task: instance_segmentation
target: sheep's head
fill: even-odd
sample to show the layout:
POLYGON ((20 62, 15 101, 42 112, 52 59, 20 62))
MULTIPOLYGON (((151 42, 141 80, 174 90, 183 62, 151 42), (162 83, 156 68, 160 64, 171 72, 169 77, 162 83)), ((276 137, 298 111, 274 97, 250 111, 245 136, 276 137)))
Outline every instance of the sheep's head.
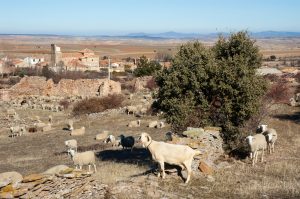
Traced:
POLYGON ((72 155, 71 156, 72 158, 75 154, 75 150, 73 149, 68 149, 68 154, 72 155))
POLYGON ((266 136, 268 142, 271 142, 273 137, 273 134, 272 133, 268 133, 266 136))
POLYGON ((142 144, 144 148, 148 147, 149 145, 150 144, 151 144, 152 139, 149 134, 145 133, 141 133, 141 137, 140 135, 139 140, 142 144))
POLYGON ((251 136, 247 136, 245 139, 245 140, 250 146, 252 143, 254 139, 255 141, 255 138, 254 137, 250 135, 251 136))

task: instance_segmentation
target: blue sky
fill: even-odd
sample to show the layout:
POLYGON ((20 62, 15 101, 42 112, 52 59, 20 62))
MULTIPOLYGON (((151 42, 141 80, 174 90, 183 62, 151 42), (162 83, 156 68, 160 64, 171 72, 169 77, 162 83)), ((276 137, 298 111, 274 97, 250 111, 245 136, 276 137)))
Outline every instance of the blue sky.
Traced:
POLYGON ((33 33, 66 34, 85 35, 106 34, 117 35, 135 32, 143 32, 154 33, 170 31, 183 32, 205 33, 216 32, 229 32, 241 30, 258 31, 272 30, 277 31, 300 31, 300 0, 104 0, 0 0, 0 33, 33 33))

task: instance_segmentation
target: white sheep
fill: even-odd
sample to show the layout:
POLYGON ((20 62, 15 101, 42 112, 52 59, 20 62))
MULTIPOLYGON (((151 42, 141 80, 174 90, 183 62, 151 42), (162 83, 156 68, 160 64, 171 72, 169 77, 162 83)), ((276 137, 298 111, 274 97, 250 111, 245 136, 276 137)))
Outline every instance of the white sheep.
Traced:
POLYGON ((156 128, 164 128, 165 126, 164 122, 160 121, 162 122, 159 122, 156 126, 156 128))
POLYGON ((120 145, 121 140, 116 140, 115 136, 111 135, 107 135, 109 136, 104 140, 104 143, 112 143, 112 146, 115 147, 120 145))
MULTIPOLYGON (((142 133, 139 139, 145 148, 149 149, 150 152, 154 161, 158 162, 162 173, 162 177, 164 180, 165 176, 164 163, 166 163, 180 166, 183 171, 184 167, 187 171, 188 175, 186 180, 185 183, 188 183, 191 177, 192 171, 191 167, 193 159, 194 156, 199 155, 202 153, 199 151, 194 150, 188 146, 182 145, 171 144, 163 142, 159 142, 152 140, 152 138, 146 133, 142 133)), ((157 176, 160 177, 160 171, 157 176)))
POLYGON ((11 137, 22 136, 24 132, 25 133, 26 132, 26 128, 23 126, 19 127, 21 126, 14 126, 10 127, 10 133, 11 137))
POLYGON ((250 149, 250 156, 252 159, 252 164, 253 166, 256 162, 257 163, 258 156, 258 152, 261 150, 262 151, 261 162, 263 162, 264 150, 267 149, 267 144, 266 137, 262 134, 257 134, 253 136, 250 136, 252 135, 246 137, 246 139, 245 139, 250 149))
POLYGON ((88 165, 89 167, 89 172, 91 171, 90 166, 93 165, 94 167, 94 171, 97 172, 95 160, 95 155, 93 151, 89 151, 78 153, 73 149, 69 149, 68 151, 70 154, 74 163, 76 170, 79 165, 79 169, 81 170, 83 165, 88 165))
POLYGON ((155 128, 158 124, 158 122, 156 121, 150 121, 148 125, 149 128, 155 128))
POLYGON ((66 148, 67 147, 69 153, 69 149, 71 149, 75 150, 76 153, 77 151, 77 140, 73 139, 69 140, 66 140, 65 143, 66 148))
POLYGON ((131 113, 134 115, 138 110, 136 106, 127 106, 126 109, 127 115, 129 115, 131 113))
POLYGON ((80 136, 85 134, 85 127, 84 126, 78 129, 73 129, 70 134, 72 136, 80 136))
POLYGON ((274 154, 274 148, 275 148, 274 146, 276 141, 278 137, 276 130, 272 128, 268 128, 268 125, 262 125, 258 126, 259 131, 265 136, 266 136, 268 152, 271 154, 273 152, 274 154))
POLYGON ((103 132, 96 135, 95 140, 102 140, 107 138, 109 132, 105 130, 103 132))
POLYGON ((48 118, 48 122, 52 124, 53 120, 53 119, 52 115, 49 115, 48 118))
POLYGON ((140 127, 141 123, 141 120, 136 120, 138 121, 130 121, 128 125, 126 126, 131 127, 140 127))

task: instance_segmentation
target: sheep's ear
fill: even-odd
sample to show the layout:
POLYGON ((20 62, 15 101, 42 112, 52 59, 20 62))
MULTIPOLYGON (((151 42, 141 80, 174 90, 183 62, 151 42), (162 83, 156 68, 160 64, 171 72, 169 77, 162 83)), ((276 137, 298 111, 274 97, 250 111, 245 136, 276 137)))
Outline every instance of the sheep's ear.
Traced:
POLYGON ((147 140, 149 143, 150 139, 150 138, 147 134, 146 138, 147 136, 147 140))

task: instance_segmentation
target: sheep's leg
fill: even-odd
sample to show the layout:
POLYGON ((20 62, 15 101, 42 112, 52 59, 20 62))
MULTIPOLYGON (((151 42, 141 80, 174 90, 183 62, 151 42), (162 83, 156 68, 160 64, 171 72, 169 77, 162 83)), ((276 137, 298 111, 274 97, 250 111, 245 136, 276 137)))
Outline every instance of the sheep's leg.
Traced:
POLYGON ((250 153, 250 159, 254 158, 253 157, 253 153, 251 151, 250 153))
POLYGON ((264 149, 262 149, 262 151, 261 162, 263 162, 264 153, 264 149))
POLYGON ((82 170, 82 165, 79 165, 79 169, 82 170))
POLYGON ((187 178, 185 182, 187 184, 190 180, 192 171, 191 168, 192 160, 187 161, 185 164, 184 162, 185 167, 187 170, 187 178))
POLYGON ((160 163, 158 163, 158 164, 158 172, 157 176, 159 179, 161 170, 160 163))
POLYGON ((95 174, 97 171, 95 162, 93 165, 94 166, 95 174))
POLYGON ((90 173, 91 170, 91 165, 90 164, 88 165, 89 171, 90 173))
POLYGON ((252 165, 254 166, 256 161, 257 155, 257 151, 254 151, 253 154, 252 165))
POLYGON ((165 179, 165 174, 166 176, 164 168, 164 163, 162 160, 160 163, 159 161, 161 171, 162 173, 162 178, 165 179))

